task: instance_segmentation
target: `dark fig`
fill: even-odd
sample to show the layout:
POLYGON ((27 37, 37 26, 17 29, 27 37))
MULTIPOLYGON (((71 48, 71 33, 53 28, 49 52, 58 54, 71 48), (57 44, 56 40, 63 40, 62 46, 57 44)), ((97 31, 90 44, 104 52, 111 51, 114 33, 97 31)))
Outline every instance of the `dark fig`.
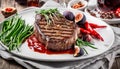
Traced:
POLYGON ((83 25, 86 21, 86 16, 84 14, 80 13, 75 16, 75 21, 78 26, 79 26, 83 25))
POLYGON ((76 46, 75 47, 74 46, 75 52, 73 56, 76 57, 78 57, 84 55, 84 50, 78 46, 76 46))
POLYGON ((87 35, 83 35, 83 40, 88 42, 92 42, 93 39, 91 35, 89 34, 85 34, 87 35))
POLYGON ((73 13, 70 11, 64 11, 63 14, 63 16, 67 19, 71 21, 74 21, 75 17, 73 13))

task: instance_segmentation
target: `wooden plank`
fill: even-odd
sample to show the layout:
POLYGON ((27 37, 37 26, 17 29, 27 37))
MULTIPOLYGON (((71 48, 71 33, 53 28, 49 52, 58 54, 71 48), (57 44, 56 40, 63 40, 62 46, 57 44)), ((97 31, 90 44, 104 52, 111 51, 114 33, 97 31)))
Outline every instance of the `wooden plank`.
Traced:
POLYGON ((119 69, 120 69, 120 57, 119 57, 117 58, 116 59, 116 64, 118 68, 119 69))
POLYGON ((13 60, 6 60, 0 57, 0 69, 27 69, 17 63, 13 60))
POLYGON ((118 69, 117 60, 115 60, 111 69, 118 69))
POLYGON ((10 68, 11 69, 24 69, 22 68, 26 69, 14 61, 12 59, 10 62, 9 60, 10 68))
POLYGON ((9 65, 10 67, 9 63, 0 57, 0 69, 9 69, 9 65))

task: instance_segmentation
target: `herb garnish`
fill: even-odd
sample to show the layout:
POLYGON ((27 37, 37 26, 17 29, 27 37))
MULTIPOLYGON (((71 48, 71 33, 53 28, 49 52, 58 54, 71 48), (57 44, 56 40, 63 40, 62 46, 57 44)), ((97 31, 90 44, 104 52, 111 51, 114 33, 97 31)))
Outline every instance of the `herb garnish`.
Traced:
POLYGON ((37 12, 35 13, 40 14, 44 16, 48 24, 49 25, 51 24, 49 23, 54 23, 53 17, 54 18, 57 20, 58 20, 58 17, 62 17, 62 16, 57 9, 56 7, 55 9, 50 9, 46 10, 44 9, 35 11, 37 12))
POLYGON ((93 49, 97 49, 98 48, 94 47, 92 43, 85 41, 84 41, 79 38, 76 40, 76 45, 80 47, 84 49, 85 53, 86 52, 87 55, 88 53, 85 48, 83 48, 83 47, 83 46, 87 46, 93 48, 93 49))

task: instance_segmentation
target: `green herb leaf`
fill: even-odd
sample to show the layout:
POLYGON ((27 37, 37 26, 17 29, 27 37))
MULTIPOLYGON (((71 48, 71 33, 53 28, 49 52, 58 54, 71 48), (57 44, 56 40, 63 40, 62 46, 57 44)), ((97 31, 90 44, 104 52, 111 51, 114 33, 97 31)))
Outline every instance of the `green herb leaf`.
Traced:
POLYGON ((57 20, 59 19, 57 18, 62 16, 57 9, 56 7, 55 9, 51 9, 45 10, 45 9, 34 11, 38 14, 40 14, 44 16, 46 20, 48 25, 49 25, 53 22, 54 24, 53 17, 57 20))
POLYGON ((83 48, 83 49, 86 53, 87 54, 88 54, 87 50, 84 48, 83 47, 83 46, 87 46, 94 49, 98 49, 95 47, 94 47, 92 43, 84 41, 79 38, 76 40, 76 45, 83 48))

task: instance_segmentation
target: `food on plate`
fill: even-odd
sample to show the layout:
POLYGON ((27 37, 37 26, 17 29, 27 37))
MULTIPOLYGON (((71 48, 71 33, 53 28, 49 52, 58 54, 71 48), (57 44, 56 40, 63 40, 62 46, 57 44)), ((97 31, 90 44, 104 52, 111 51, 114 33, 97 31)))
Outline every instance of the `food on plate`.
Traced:
POLYGON ((75 17, 75 21, 78 26, 81 25, 83 25, 86 21, 86 16, 82 13, 78 13, 75 17))
POLYGON ((49 49, 57 51, 67 50, 72 48, 72 46, 75 42, 77 38, 77 34, 80 32, 77 32, 77 27, 74 21, 67 20, 62 14, 61 15, 57 9, 49 9, 47 10, 42 10, 38 12, 38 15, 37 13, 35 20, 36 18, 35 23, 35 34, 38 39, 41 43, 45 44, 46 48, 49 49))
POLYGON ((108 26, 102 25, 95 24, 93 23, 89 23, 89 24, 93 29, 100 28, 106 28, 108 26))
POLYGON ((13 7, 8 7, 3 9, 2 8, 1 12, 5 17, 5 18, 10 16, 11 15, 16 13, 17 11, 17 9, 13 7))
POLYGON ((75 47, 75 51, 73 56, 76 57, 78 57, 84 55, 84 51, 81 47, 77 46, 73 46, 75 47))
POLYGON ((89 9, 87 9, 87 12, 91 15, 95 17, 97 17, 97 14, 94 12, 92 12, 97 10, 95 8, 93 11, 89 9))
POLYGON ((81 32, 81 34, 83 34, 83 38, 84 36, 86 37, 85 35, 88 35, 86 39, 83 39, 87 41, 91 41, 92 38, 91 37, 92 36, 94 38, 98 39, 98 40, 104 41, 104 39, 102 37, 97 31, 95 31, 96 28, 99 28, 100 29, 100 28, 106 28, 107 26, 104 26, 104 25, 98 25, 93 23, 89 23, 86 21, 84 24, 84 25, 82 25, 82 26, 80 25, 80 32, 81 32), (89 35, 88 35, 89 34, 89 35))
POLYGON ((71 6, 72 8, 76 9, 80 8, 84 6, 84 5, 81 1, 77 3, 76 3, 71 6))
POLYGON ((74 47, 75 51, 73 56, 77 57, 85 54, 88 54, 87 50, 83 47, 87 46, 91 48, 96 49, 97 49, 97 48, 93 46, 95 45, 87 41, 84 41, 80 38, 79 37, 76 41, 76 45, 74 47), (77 48, 77 46, 78 46, 78 47, 77 48), (81 51, 80 52, 80 50, 81 50, 81 51))
POLYGON ((89 54, 85 48, 88 47, 95 49, 98 47, 94 46, 94 42, 91 41, 94 39, 98 39, 96 40, 104 41, 103 37, 96 31, 96 27, 98 29, 104 28, 104 29, 108 26, 102 25, 100 25, 93 23, 87 21, 85 16, 84 14, 80 12, 73 14, 72 11, 65 11, 62 13, 60 13, 58 9, 54 8, 56 9, 41 9, 36 11, 34 27, 30 26, 24 22, 26 21, 22 19, 22 18, 17 15, 11 17, 5 20, 2 24, 2 29, 0 35, 0 41, 9 48, 10 52, 12 50, 18 49, 18 51, 21 44, 26 40, 28 44, 28 47, 33 50, 33 51, 42 53, 47 54, 73 54, 74 58, 75 57, 81 56, 85 54, 89 54), (76 14, 78 15, 75 15, 76 14))
POLYGON ((74 14, 70 11, 64 11, 63 14, 64 17, 69 20, 74 21, 75 19, 75 18, 74 14))
POLYGON ((0 33, 0 41, 3 43, 8 47, 10 51, 13 50, 20 48, 19 47, 27 37, 29 37, 33 32, 33 27, 25 24, 25 20, 21 19, 20 17, 16 15, 16 16, 13 17, 8 19, 7 20, 3 22, 2 31, 0 33))
POLYGON ((106 19, 113 19, 114 18, 114 14, 111 10, 110 12, 99 12, 101 18, 106 19))
POLYGON ((46 49, 45 45, 40 42, 35 36, 34 34, 32 35, 27 39, 28 47, 34 51, 37 52, 51 55, 52 54, 73 54, 74 53, 74 49, 70 49, 62 51, 55 51, 47 49, 46 49))
POLYGON ((89 31, 91 35, 98 39, 102 41, 104 41, 104 40, 99 33, 96 32, 87 21, 85 24, 85 28, 89 31))
POLYGON ((88 34, 85 35, 84 34, 82 38, 84 42, 85 41, 92 43, 93 45, 94 43, 92 35, 88 34))
POLYGON ((36 14, 34 26, 35 32, 34 34, 36 38, 41 44, 33 45, 37 43, 33 43, 35 42, 28 39, 28 43, 29 43, 34 46, 30 46, 28 46, 36 51, 37 49, 37 52, 49 54, 53 53, 53 54, 57 53, 58 54, 66 53, 73 54, 73 56, 77 57, 78 56, 84 55, 85 53, 87 54, 89 53, 85 50, 84 46, 90 47, 94 49, 97 49, 91 41, 95 38, 99 40, 104 41, 102 37, 94 30, 97 28, 105 28, 107 27, 103 25, 99 25, 92 23, 88 23, 84 14, 80 13, 79 13, 76 15, 75 15, 70 11, 64 11, 62 15, 57 9, 46 9, 48 10, 43 9, 41 10, 36 11, 37 14, 36 14), (79 24, 78 26, 76 19, 78 19, 78 22, 81 22, 80 26, 79 24), (81 14, 84 19, 80 18, 81 16, 81 14), (39 47, 43 47, 41 48, 39 50, 39 47), (82 35, 80 38, 79 35, 82 35), (68 18, 66 17, 70 17, 70 19, 68 18), (38 47, 38 49, 35 48, 38 47))
POLYGON ((120 18, 120 13, 119 15, 120 11, 120 8, 115 9, 117 10, 109 11, 101 11, 96 8, 91 10, 89 9, 85 10, 91 15, 95 17, 101 18, 104 19, 113 19, 120 18))

